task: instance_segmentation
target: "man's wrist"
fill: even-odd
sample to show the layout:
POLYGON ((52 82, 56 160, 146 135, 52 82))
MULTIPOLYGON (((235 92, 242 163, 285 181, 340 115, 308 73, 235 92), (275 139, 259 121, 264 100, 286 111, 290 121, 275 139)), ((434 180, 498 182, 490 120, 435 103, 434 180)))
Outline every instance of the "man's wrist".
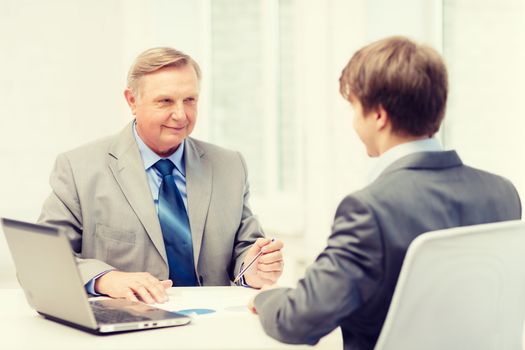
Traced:
POLYGON ((249 285, 246 281, 244 274, 239 280, 239 285, 245 287, 249 288, 253 288, 253 287, 249 285))
POLYGON ((85 284, 85 289, 87 293, 93 295, 97 296, 104 295, 99 293, 95 290, 95 284, 98 279, 107 273, 111 271, 114 271, 114 269, 109 269, 111 270, 107 270, 100 273, 94 277, 89 281, 85 284))
MULTIPOLYGON (((236 285, 249 288, 254 288, 248 284, 245 277, 245 274, 243 274, 238 280, 236 283, 236 285)), ((240 267, 239 271, 242 271, 244 266, 244 262, 243 262, 240 267)))

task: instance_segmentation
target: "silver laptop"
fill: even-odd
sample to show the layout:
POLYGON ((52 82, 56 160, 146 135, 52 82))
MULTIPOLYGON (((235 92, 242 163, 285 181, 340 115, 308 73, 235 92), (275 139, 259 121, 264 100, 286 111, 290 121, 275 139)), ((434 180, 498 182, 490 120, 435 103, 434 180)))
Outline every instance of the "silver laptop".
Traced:
POLYGON ((119 299, 103 299, 89 300, 79 273, 69 241, 63 232, 54 227, 34 224, 3 218, 2 224, 7 241, 17 272, 18 280, 24 291, 28 303, 40 314, 49 319, 97 334, 108 334, 118 332, 183 325, 190 322, 190 318, 184 315, 163 310, 146 304, 119 299))

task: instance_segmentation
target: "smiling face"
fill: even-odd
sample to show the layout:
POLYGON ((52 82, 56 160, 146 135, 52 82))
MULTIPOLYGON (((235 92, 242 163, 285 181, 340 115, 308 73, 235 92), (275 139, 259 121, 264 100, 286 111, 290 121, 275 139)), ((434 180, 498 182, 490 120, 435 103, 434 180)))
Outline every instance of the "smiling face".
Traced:
POLYGON ((146 145, 161 157, 166 157, 174 153, 183 140, 190 135, 194 128, 197 116, 197 108, 199 93, 199 80, 192 65, 188 64, 177 67, 166 67, 141 77, 135 94, 129 89, 125 90, 125 96, 132 113, 136 118, 137 132, 146 145))

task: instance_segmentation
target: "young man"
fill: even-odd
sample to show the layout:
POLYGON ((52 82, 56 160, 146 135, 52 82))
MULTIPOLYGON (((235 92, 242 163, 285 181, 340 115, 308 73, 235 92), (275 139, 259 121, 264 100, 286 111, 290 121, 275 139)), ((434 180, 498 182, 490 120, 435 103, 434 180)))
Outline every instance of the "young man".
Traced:
POLYGON ((370 185, 363 189, 346 197, 337 209, 331 234, 327 245, 295 289, 276 288, 260 292, 250 304, 252 311, 257 313, 267 334, 283 342, 313 344, 337 327, 342 328, 345 349, 373 349, 386 316, 406 251, 412 240, 420 234, 438 229, 516 219, 521 219, 521 203, 514 186, 504 178, 464 165, 455 151, 444 151, 432 136, 438 131, 444 115, 447 96, 447 71, 440 55, 431 48, 417 44, 403 37, 392 37, 372 43, 356 52, 343 71, 340 80, 340 91, 354 108, 353 126, 371 157, 379 157, 378 169, 370 185))
POLYGON ((250 210, 246 163, 240 154, 189 137, 195 125, 200 87, 200 68, 191 57, 175 49, 162 47, 148 50, 139 55, 130 69, 125 97, 135 118, 119 134, 83 146, 59 156, 51 176, 52 193, 44 204, 39 222, 59 226, 66 231, 79 258, 79 267, 88 292, 149 302, 163 302, 168 298, 165 289, 171 286, 229 285, 243 264, 247 263, 262 249, 265 253, 254 267, 245 274, 242 283, 258 288, 267 283, 275 282, 282 272, 282 242, 265 239, 260 225, 250 210))

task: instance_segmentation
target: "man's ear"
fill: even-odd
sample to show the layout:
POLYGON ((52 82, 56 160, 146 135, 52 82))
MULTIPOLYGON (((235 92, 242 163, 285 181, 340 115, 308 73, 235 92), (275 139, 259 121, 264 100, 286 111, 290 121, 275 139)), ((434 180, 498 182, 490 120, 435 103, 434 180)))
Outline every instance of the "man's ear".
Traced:
POLYGON ((374 110, 374 118, 375 116, 377 130, 382 130, 388 127, 390 123, 390 118, 387 111, 384 109, 382 105, 378 105, 374 110))
POLYGON ((124 92, 125 99, 129 106, 133 115, 135 115, 136 109, 136 98, 131 90, 132 89, 127 88, 124 92))

